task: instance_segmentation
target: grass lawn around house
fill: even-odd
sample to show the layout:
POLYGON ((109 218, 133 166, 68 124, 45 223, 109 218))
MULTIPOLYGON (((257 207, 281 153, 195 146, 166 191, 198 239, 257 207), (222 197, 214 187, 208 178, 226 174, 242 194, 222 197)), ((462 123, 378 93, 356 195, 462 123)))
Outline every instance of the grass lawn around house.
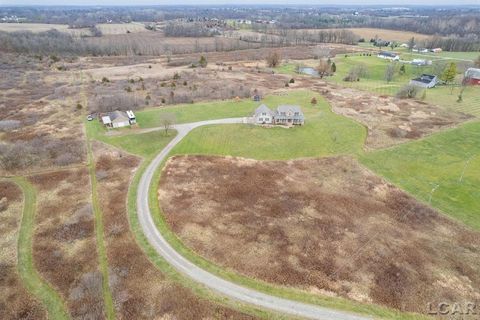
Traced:
POLYGON ((339 154, 353 154, 361 152, 366 138, 366 128, 351 119, 333 113, 328 104, 319 94, 306 90, 291 91, 287 96, 277 96, 265 98, 264 103, 273 109, 280 103, 290 103, 300 105, 306 117, 305 125, 287 129, 281 127, 265 128, 260 126, 239 124, 235 125, 220 125, 201 127, 194 130, 190 133, 172 150, 172 154, 208 154, 238 156, 264 160, 282 160, 305 157, 316 157, 339 154), (319 103, 313 107, 309 101, 315 96, 319 103))
POLYGON ((387 149, 364 154, 360 159, 362 163, 391 182, 423 201, 429 203, 431 198, 431 205, 453 218, 458 220, 475 229, 480 230, 480 122, 466 123, 458 128, 435 134, 422 140, 414 141, 387 149))

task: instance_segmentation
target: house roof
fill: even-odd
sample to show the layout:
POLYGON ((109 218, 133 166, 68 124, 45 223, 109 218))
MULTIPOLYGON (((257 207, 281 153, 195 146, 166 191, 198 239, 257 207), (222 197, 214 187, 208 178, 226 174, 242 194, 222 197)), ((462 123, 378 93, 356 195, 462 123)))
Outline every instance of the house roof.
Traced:
POLYGON ((390 57, 394 57, 398 56, 398 55, 392 52, 383 51, 378 54, 380 55, 390 57))
POLYGON ((112 123, 115 123, 129 121, 129 119, 126 113, 125 112, 116 110, 117 111, 109 112, 108 115, 110 118, 112 123))
POLYGON ((261 104, 257 109, 256 108, 254 114, 264 113, 268 113, 266 114, 272 115, 274 114, 272 110, 268 108, 265 104, 261 104))
POLYGON ((437 77, 433 75, 423 74, 419 77, 414 79, 412 79, 412 81, 421 82, 427 84, 428 84, 435 80, 436 78, 437 77))
POLYGON ((296 112, 303 115, 303 113, 301 109, 298 105, 279 105, 277 108, 277 112, 286 112, 290 110, 295 113, 296 112))
POLYGON ((466 70, 465 77, 467 78, 480 79, 480 69, 476 68, 470 68, 466 70))

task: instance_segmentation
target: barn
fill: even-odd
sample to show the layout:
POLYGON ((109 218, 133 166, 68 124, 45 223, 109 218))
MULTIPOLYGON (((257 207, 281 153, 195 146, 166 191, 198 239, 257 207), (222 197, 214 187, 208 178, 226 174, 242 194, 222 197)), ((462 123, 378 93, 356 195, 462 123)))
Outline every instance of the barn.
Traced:
POLYGON ((480 69, 476 68, 470 68, 465 72, 464 79, 464 84, 471 85, 480 85, 480 69))

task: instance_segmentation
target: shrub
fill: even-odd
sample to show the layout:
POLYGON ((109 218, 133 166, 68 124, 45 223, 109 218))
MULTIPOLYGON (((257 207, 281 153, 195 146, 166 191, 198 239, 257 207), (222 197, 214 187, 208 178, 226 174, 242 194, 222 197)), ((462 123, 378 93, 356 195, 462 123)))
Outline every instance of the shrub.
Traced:
POLYGON ((128 87, 125 87, 125 91, 128 92, 132 92, 132 88, 130 86, 126 86, 128 87))
POLYGON ((173 76, 173 79, 176 80, 180 79, 182 77, 178 74, 180 73, 175 72, 173 76))
POLYGON ((314 105, 316 105, 317 104, 317 100, 314 96, 311 100, 311 104, 314 105))
POLYGON ((278 66, 280 62, 280 56, 278 52, 274 51, 269 54, 266 59, 267 66, 273 68, 278 66))
POLYGON ((293 79, 292 77, 289 81, 289 83, 293 84, 294 83, 295 83, 294 77, 293 79))
POLYGON ((396 97, 402 99, 411 99, 416 98, 420 91, 420 88, 416 86, 408 84, 403 87, 397 92, 396 97))
POLYGON ((81 110, 83 108, 82 104, 78 103, 77 102, 76 108, 77 110, 81 110))
POLYGON ((289 82, 286 82, 285 85, 285 87, 289 87, 289 82))
POLYGON ((200 58, 199 63, 199 65, 203 68, 205 68, 206 67, 208 63, 206 57, 202 55, 200 58))
POLYGON ((107 77, 103 77, 102 79, 102 83, 107 83, 111 81, 107 78, 107 77))

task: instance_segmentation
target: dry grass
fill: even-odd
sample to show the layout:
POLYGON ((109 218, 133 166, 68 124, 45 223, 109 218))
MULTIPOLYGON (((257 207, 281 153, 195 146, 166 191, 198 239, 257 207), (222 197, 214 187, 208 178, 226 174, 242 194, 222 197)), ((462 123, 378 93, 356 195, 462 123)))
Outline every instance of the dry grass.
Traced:
POLYGON ((383 29, 375 28, 346 28, 346 30, 349 30, 360 36, 362 39, 363 37, 367 43, 371 39, 377 37, 389 41, 393 41, 406 42, 413 37, 417 40, 423 40, 430 37, 429 35, 421 34, 413 32, 383 29))
POLYGON ((167 279, 148 259, 137 244, 134 235, 130 232, 125 199, 127 195, 129 183, 140 161, 137 157, 123 153, 112 147, 96 142, 93 146, 97 172, 103 173, 98 178, 97 186, 105 222, 106 246, 110 269, 110 282, 118 319, 213 319, 252 319, 250 317, 212 303, 197 297, 189 290, 167 279))
POLYGON ((0 31, 12 32, 23 31, 28 31, 36 33, 48 31, 53 29, 58 31, 63 32, 70 34, 74 36, 88 36, 92 34, 88 28, 76 29, 70 29, 68 25, 60 24, 55 24, 33 23, 0 23, 0 31))
POLYGON ((449 110, 417 100, 402 100, 387 96, 379 96, 355 89, 335 87, 329 85, 317 86, 317 89, 325 96, 332 106, 334 112, 356 120, 368 127, 368 135, 366 141, 366 147, 372 149, 379 149, 426 136, 432 133, 453 127, 472 118, 472 116, 449 110))
POLYGON ((203 256, 219 265, 268 282, 301 288, 308 291, 349 298, 353 300, 376 303, 406 311, 425 313, 426 302, 480 301, 479 250, 480 235, 447 218, 374 175, 349 158, 330 158, 281 162, 263 162, 234 158, 187 156, 173 158, 166 165, 160 184, 159 200, 170 226, 187 245, 203 256))
POLYGON ((0 249, 0 316, 1 319, 46 319, 46 313, 41 306, 25 289, 22 283, 17 270, 17 243, 22 214, 22 207, 23 197, 21 191, 15 184, 10 182, 0 181, 0 216, 2 223, 0 226, 0 249))
POLYGON ((91 205, 90 182, 87 168, 73 170, 55 172, 32 176, 30 180, 38 190, 37 202, 37 210, 35 220, 36 228, 33 240, 33 250, 35 263, 39 272, 63 297, 67 304, 70 314, 75 318, 96 318, 103 317, 102 275, 97 269, 97 255, 94 249, 96 245, 95 240, 93 214, 91 205))

